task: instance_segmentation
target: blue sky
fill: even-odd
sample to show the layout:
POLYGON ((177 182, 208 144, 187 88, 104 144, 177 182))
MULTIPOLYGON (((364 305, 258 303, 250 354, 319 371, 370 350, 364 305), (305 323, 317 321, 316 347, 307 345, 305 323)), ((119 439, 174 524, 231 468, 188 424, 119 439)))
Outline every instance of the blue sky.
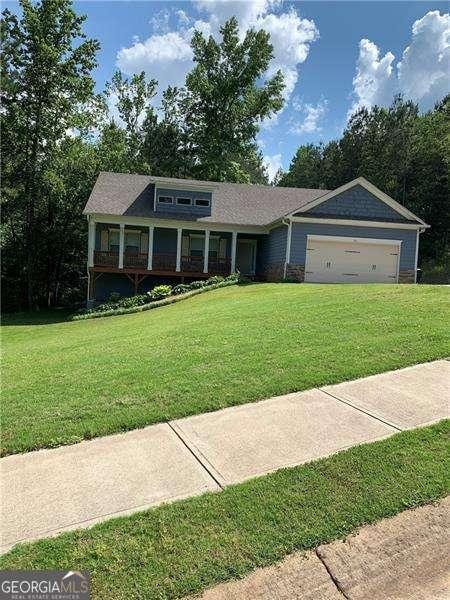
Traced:
POLYGON ((284 2, 277 0, 196 0, 192 2, 84 1, 75 3, 76 10, 87 15, 85 32, 100 41, 99 66, 95 73, 98 89, 102 90, 117 67, 128 74, 142 70, 159 80, 162 90, 169 84, 182 85, 185 73, 192 66, 189 43, 194 26, 215 36, 221 23, 234 13, 245 30, 248 26, 262 27, 271 33, 275 51, 271 69, 282 68, 288 83, 285 108, 277 117, 264 124, 258 139, 272 175, 278 166, 287 167, 298 145, 309 142, 326 141, 340 135, 353 106, 388 104, 395 92, 401 91, 426 109, 450 90, 450 21, 447 2, 346 2, 342 1, 284 2))

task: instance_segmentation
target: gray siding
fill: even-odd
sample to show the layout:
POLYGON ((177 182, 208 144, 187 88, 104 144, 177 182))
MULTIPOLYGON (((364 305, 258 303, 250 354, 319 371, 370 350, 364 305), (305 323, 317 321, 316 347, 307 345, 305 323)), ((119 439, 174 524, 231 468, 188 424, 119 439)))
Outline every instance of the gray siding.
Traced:
POLYGON ((304 265, 305 263, 307 235, 318 235, 343 236, 365 238, 388 239, 402 240, 400 262, 400 269, 414 269, 415 265, 415 251, 417 234, 415 230, 353 226, 348 226, 306 223, 293 223, 291 246, 291 254, 290 263, 304 265))
POLYGON ((407 221, 404 217, 373 195, 360 185, 357 185, 352 188, 328 200, 301 214, 305 216, 309 214, 312 215, 347 218, 356 218, 368 220, 377 220, 396 221, 403 222, 407 221))
POLYGON ((171 216, 178 216, 182 219, 188 217, 192 218, 203 217, 211 215, 212 194, 210 192, 173 189, 164 189, 156 188, 156 213, 164 213, 171 216), (210 207, 199 207, 194 204, 195 198, 210 200, 210 207), (158 204, 158 196, 169 196, 173 197, 173 204, 158 204), (192 200, 193 205, 176 205, 176 197, 189 198, 192 200))
POLYGON ((273 229, 270 232, 266 249, 267 265, 282 263, 284 263, 286 255, 287 229, 287 225, 283 225, 273 229))

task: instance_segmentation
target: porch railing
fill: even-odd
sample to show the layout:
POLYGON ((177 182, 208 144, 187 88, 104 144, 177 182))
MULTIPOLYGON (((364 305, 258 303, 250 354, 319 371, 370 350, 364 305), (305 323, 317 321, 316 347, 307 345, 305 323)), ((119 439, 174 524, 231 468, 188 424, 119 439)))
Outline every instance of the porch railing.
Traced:
MULTIPOLYGON (((154 253, 152 261, 152 270, 157 271, 162 271, 175 272, 176 268, 176 253, 154 253)), ((119 253, 115 251, 108 251, 94 250, 94 265, 104 267, 118 267, 119 261, 119 253)), ((125 252, 123 262, 124 268, 134 268, 143 270, 147 270, 148 261, 148 257, 147 253, 129 253, 125 252)), ((208 274, 228 275, 231 271, 231 260, 228 258, 218 258, 210 257, 208 263, 208 274)), ((203 273, 204 263, 203 257, 182 256, 180 266, 183 273, 203 273)))
POLYGON ((130 253, 124 252, 124 267, 133 268, 147 269, 148 261, 148 253, 130 253))
POLYGON ((119 253, 115 251, 108 251, 94 250, 94 265, 99 266, 103 266, 118 267, 119 257, 119 253))

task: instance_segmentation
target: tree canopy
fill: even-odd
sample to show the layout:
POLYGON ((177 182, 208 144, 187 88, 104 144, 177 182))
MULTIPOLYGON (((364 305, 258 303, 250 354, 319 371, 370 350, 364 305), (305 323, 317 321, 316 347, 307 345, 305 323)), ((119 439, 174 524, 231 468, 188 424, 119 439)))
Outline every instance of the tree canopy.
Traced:
POLYGON ((351 117, 340 139, 326 144, 310 144, 299 147, 287 171, 279 174, 277 184, 281 186, 334 189, 358 177, 363 176, 431 225, 431 229, 421 241, 421 256, 427 258, 436 258, 448 252, 450 214, 449 191, 450 133, 450 96, 445 97, 432 111, 420 114, 417 104, 397 96, 390 107, 362 108, 351 117))

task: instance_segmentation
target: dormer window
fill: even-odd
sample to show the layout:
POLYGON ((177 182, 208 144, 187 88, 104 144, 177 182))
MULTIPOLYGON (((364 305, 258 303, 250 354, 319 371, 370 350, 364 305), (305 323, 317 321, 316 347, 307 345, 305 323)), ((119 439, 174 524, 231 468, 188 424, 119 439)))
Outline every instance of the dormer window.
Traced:
POLYGON ((176 200, 176 204, 179 205, 189 205, 189 207, 192 203, 191 198, 183 197, 177 197, 176 200))
POLYGON ((210 205, 210 200, 208 199, 195 198, 195 206, 204 207, 209 207, 210 205))
POLYGON ((158 203, 161 204, 173 204, 173 197, 171 196, 159 196, 158 199, 158 203))

